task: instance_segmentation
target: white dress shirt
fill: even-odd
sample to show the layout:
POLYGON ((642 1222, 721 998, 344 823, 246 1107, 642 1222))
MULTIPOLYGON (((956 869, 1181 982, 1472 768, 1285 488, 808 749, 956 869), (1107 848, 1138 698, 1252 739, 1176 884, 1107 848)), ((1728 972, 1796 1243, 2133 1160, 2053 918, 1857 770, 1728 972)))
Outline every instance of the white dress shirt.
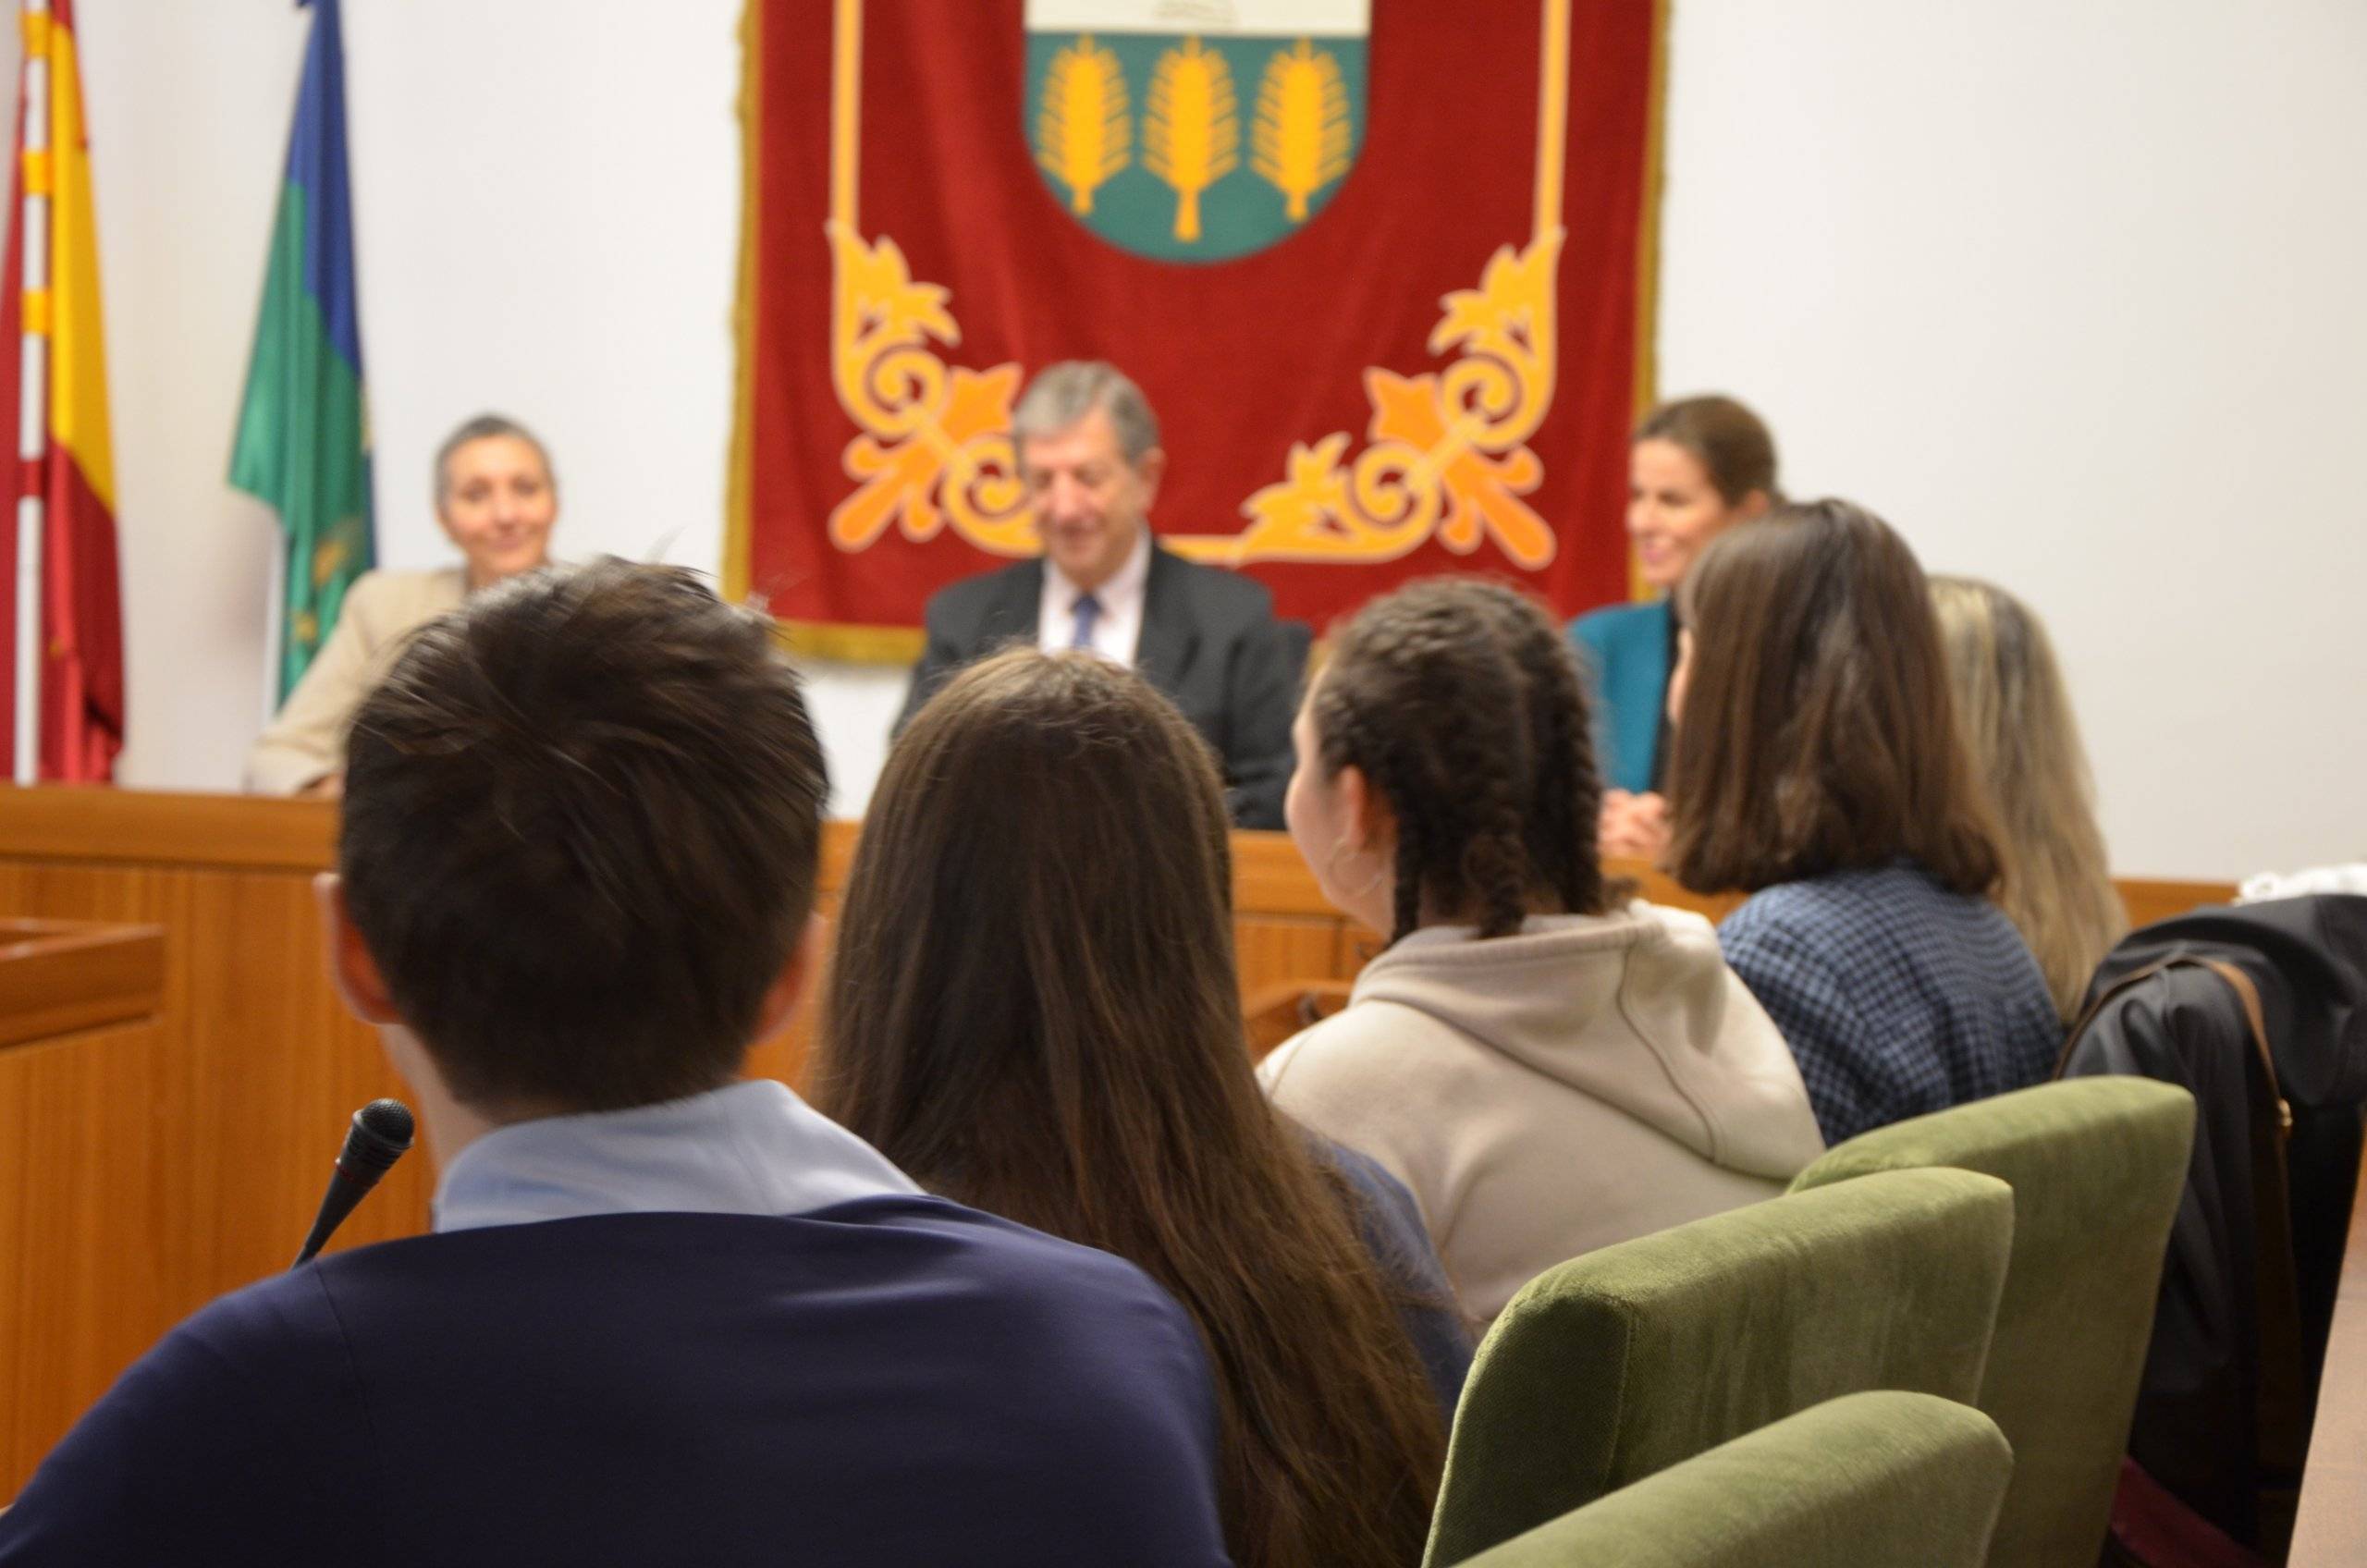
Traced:
MULTIPOLYGON (((1091 594, 1101 608, 1090 639, 1091 649, 1114 663, 1133 668, 1143 626, 1151 542, 1147 526, 1138 535, 1133 550, 1114 575, 1091 594)), ((1039 607, 1038 647, 1050 653, 1074 646, 1075 605, 1084 593, 1047 556, 1039 607)))
POLYGON ((818 1114, 780 1082, 757 1078, 683 1099, 618 1111, 545 1118, 500 1126, 464 1147, 444 1170, 434 1204, 434 1229, 438 1232, 616 1213, 682 1212, 778 1216, 800 1213, 860 1197, 918 1193, 918 1187, 871 1145, 818 1114))

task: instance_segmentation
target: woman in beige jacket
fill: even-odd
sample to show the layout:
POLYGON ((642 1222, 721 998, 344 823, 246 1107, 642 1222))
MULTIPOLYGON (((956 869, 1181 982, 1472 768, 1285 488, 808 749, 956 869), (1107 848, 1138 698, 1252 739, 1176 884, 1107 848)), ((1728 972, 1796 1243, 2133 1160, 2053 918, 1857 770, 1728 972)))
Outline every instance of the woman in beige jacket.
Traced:
POLYGON ((272 794, 335 794, 341 779, 347 728, 362 697, 385 672, 409 632, 460 605, 467 594, 545 563, 557 510, 556 486, 545 447, 532 433, 509 419, 487 413, 465 422, 447 438, 435 459, 435 507, 440 525, 464 557, 464 568, 427 571, 370 571, 349 588, 334 627, 251 753, 246 776, 249 790, 272 794))
POLYGON ((1421 582, 1367 607, 1340 637, 1294 727, 1298 764, 1287 801, 1291 832, 1331 903, 1392 937, 1355 982, 1346 1009, 1277 1048, 1259 1072, 1276 1103, 1313 1129, 1371 1156, 1411 1189, 1468 1318, 1483 1327, 1536 1274, 1589 1250, 1772 1195, 1823 1148, 1800 1076, 1780 1033, 1722 959, 1712 927, 1699 916, 1612 897, 1594 849, 1600 793, 1574 656, 1549 619, 1514 591, 1472 580, 1421 582))

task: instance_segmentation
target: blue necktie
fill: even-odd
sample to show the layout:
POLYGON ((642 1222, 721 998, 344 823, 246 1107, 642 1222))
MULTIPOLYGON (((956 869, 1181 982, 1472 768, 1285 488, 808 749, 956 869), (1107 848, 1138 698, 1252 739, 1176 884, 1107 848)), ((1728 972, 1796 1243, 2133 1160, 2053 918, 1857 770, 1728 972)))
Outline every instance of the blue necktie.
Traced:
POLYGON ((1103 607, 1090 593, 1080 595, 1075 601, 1073 607, 1074 626, 1070 648, 1089 651, 1093 648, 1093 632, 1103 607))

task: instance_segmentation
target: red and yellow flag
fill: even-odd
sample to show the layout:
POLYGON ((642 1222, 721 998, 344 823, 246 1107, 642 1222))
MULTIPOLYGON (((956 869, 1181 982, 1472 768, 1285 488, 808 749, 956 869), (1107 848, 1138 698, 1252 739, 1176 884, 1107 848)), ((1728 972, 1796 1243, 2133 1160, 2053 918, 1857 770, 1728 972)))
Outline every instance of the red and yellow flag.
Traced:
POLYGON ((108 778, 124 737, 124 668, 112 452, 91 166, 71 0, 28 1, 21 13, 24 46, 8 237, 0 274, 0 439, 15 441, 18 458, 6 516, 0 518, 0 655, 9 672, 0 688, 0 739, 12 738, 18 779, 92 780, 108 778), (38 594, 18 590, 35 557, 39 565, 38 594))

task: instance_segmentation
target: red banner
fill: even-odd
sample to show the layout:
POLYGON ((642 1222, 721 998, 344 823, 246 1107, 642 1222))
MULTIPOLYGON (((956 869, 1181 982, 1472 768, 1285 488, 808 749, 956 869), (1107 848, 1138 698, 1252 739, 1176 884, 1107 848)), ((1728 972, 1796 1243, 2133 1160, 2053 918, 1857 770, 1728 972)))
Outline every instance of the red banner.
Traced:
POLYGON ((1660 6, 1653 0, 1245 0, 1217 7, 1140 0, 844 0, 757 4, 746 16, 747 207, 742 260, 741 372, 726 582, 762 596, 816 648, 853 657, 909 657, 925 600, 941 584, 1038 551, 1006 428, 1025 377, 1059 359, 1108 359, 1140 383, 1159 415, 1169 464, 1152 521, 1170 548, 1267 582, 1282 614, 1320 623, 1409 577, 1463 568, 1521 577, 1566 612, 1626 596, 1625 447, 1643 377, 1660 6))

